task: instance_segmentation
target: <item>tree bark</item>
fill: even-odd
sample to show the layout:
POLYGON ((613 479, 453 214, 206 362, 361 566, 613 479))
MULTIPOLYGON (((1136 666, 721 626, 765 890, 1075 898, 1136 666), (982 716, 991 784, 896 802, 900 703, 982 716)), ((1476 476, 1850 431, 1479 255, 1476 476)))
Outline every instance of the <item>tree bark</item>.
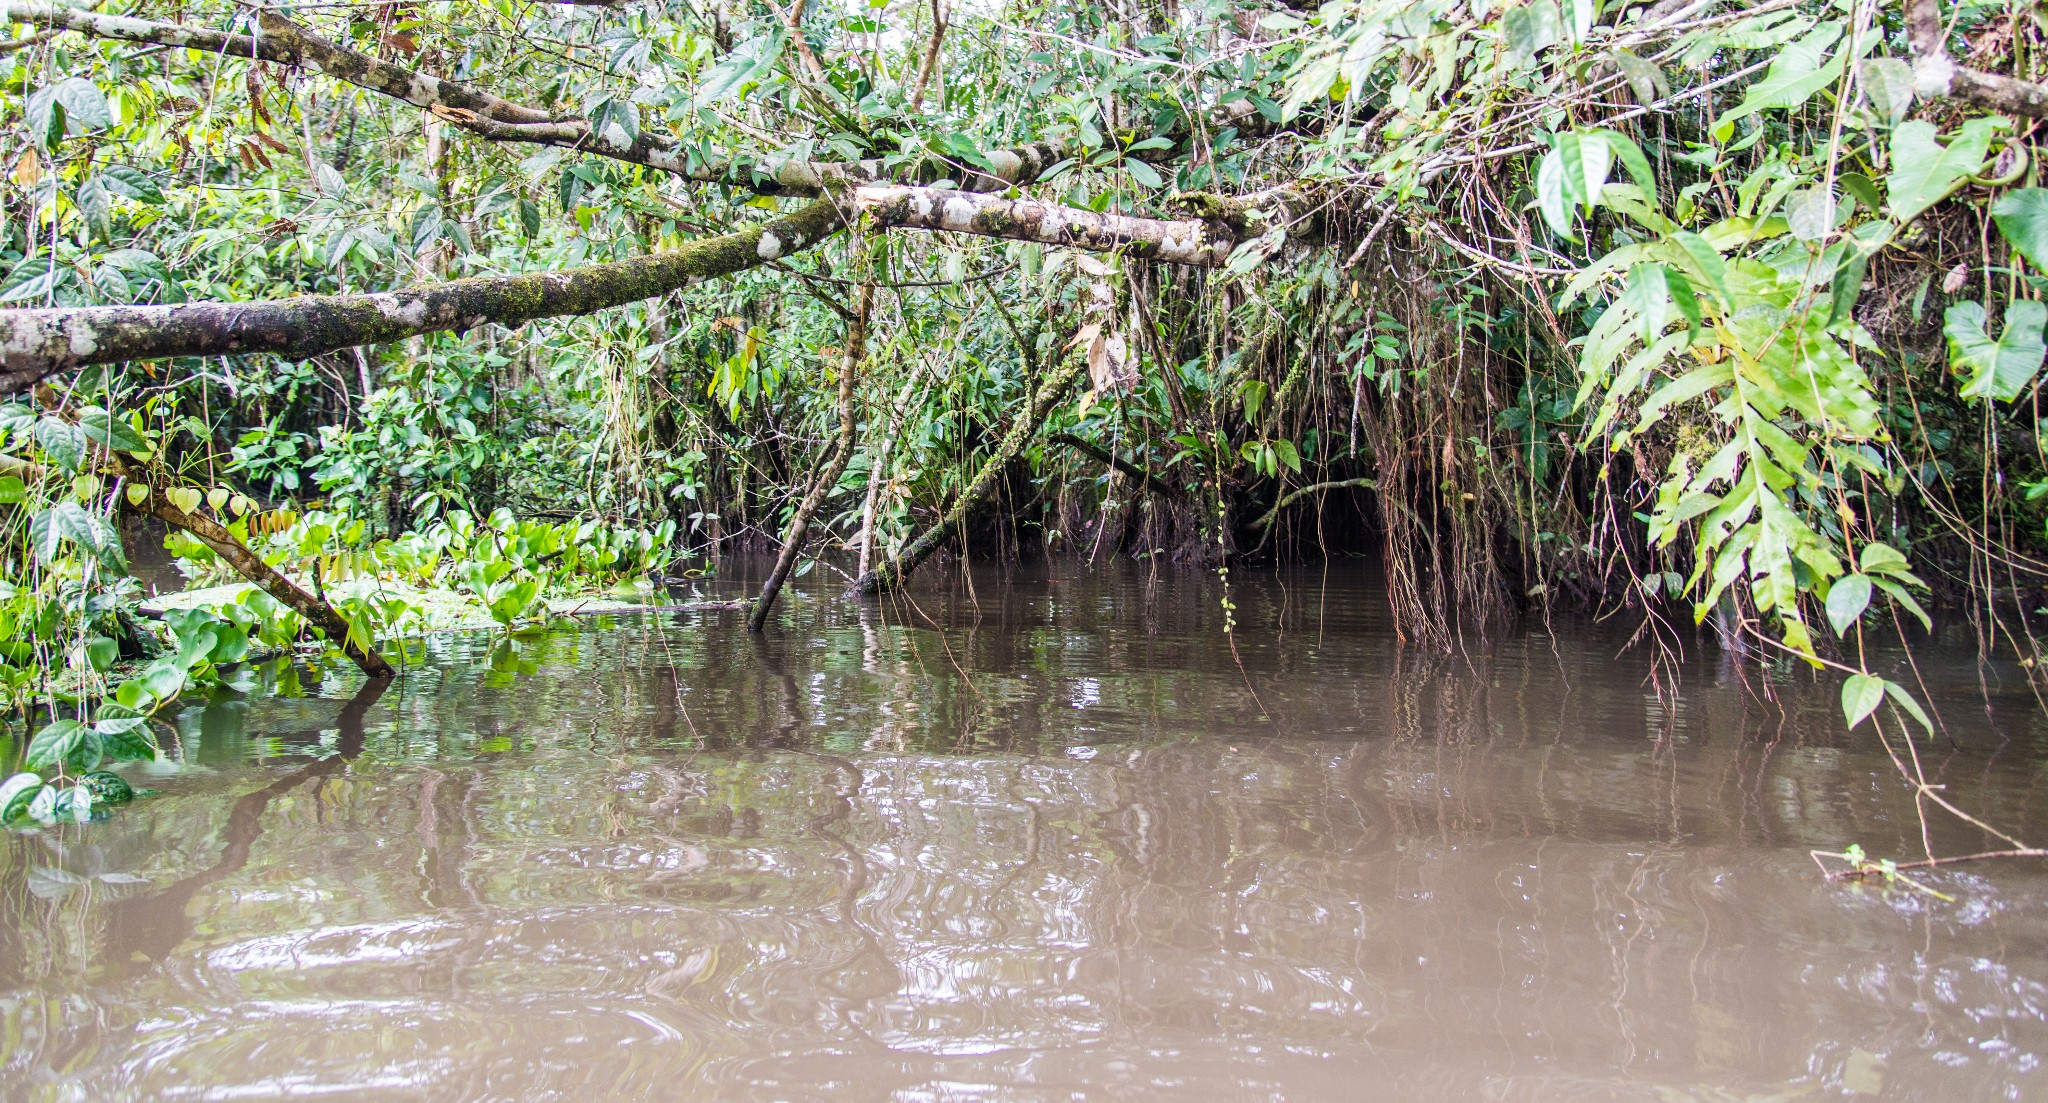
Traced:
POLYGON ((328 603, 309 593, 267 563, 237 539, 225 526, 203 515, 182 511, 152 486, 150 496, 138 509, 190 534, 211 548, 244 578, 296 612, 338 644, 346 655, 366 674, 374 678, 388 678, 394 674, 393 668, 375 648, 374 640, 359 644, 352 636, 348 621, 328 603))
MULTIPOLYGON (((752 229, 694 242, 672 251, 567 271, 511 277, 475 277, 374 294, 302 297, 244 303, 192 303, 169 306, 106 306, 0 311, 0 394, 23 389, 53 373, 96 364, 180 357, 270 353, 296 359, 438 331, 462 331, 488 323, 512 326, 540 318, 586 314, 667 293, 699 280, 733 274, 807 249, 842 229, 849 214, 828 198, 752 229)), ((952 190, 890 186, 852 189, 849 206, 868 213, 877 229, 893 226, 958 232, 1096 250, 1118 250, 1167 262, 1210 267, 1224 263, 1233 245, 1226 232, 1200 220, 1169 221, 1093 212, 1032 200, 1010 200, 952 190)))
POLYGON ((1199 267, 1219 267, 1228 259, 1235 241, 1211 223, 1196 219, 1169 221, 1090 211, 1047 202, 911 186, 869 186, 854 191, 856 206, 875 220, 876 226, 939 230, 1068 246, 1094 251, 1122 249, 1134 256, 1199 267))
POLYGON ((862 263, 867 272, 858 289, 856 302, 848 327, 838 383, 839 430, 830 453, 791 520, 775 564, 748 616, 748 631, 760 633, 780 591, 799 556, 812 519, 845 470, 854 449, 856 429, 855 379, 864 361, 868 326, 874 294, 871 263, 862 263))
POLYGON ((245 303, 196 303, 167 306, 112 306, 0 311, 0 393, 22 390, 51 373, 99 363, 264 352, 298 358, 437 331, 461 331, 486 323, 515 325, 537 318, 586 314, 663 294, 698 280, 731 274, 807 248, 841 229, 842 215, 830 200, 819 200, 790 215, 741 232, 693 242, 676 250, 567 271, 511 277, 477 277, 367 295, 313 296, 245 303))
POLYGON ((1086 366, 1086 357, 1075 352, 1064 357, 1027 408, 1020 412, 1012 427, 944 516, 911 541, 896 558, 858 577, 850 591, 855 595, 872 595, 897 588, 918 566, 953 537, 966 514, 990 492, 1009 463, 1017 457, 1086 366))
POLYGON ((1988 73, 1957 65, 1946 53, 1947 28, 1941 17, 1938 0, 1907 0, 1905 9, 1908 41, 1915 58, 1912 66, 1916 96, 1952 98, 1991 110, 2031 118, 2048 118, 2048 87, 2001 74, 1988 73))
POLYGON ((422 107, 486 140, 554 146, 646 166, 697 182, 722 184, 764 195, 815 196, 836 183, 860 184, 895 178, 926 183, 952 177, 964 190, 998 191, 1034 182, 1066 154, 1046 142, 986 153, 993 168, 969 167, 932 156, 895 167, 878 158, 843 163, 785 159, 772 163, 741 158, 697 159, 673 137, 646 130, 630 140, 611 126, 597 131, 586 118, 560 116, 461 84, 410 70, 335 43, 274 12, 261 12, 257 34, 243 35, 184 25, 96 13, 44 3, 0 3, 0 19, 102 38, 205 50, 236 58, 313 68, 332 78, 422 107))

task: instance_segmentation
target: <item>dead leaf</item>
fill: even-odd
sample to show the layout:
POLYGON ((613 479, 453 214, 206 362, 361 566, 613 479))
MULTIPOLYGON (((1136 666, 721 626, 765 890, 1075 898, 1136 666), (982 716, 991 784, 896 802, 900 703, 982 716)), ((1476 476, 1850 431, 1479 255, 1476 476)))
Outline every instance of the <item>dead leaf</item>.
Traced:
POLYGON ((10 179, 19 186, 31 187, 39 183, 43 177, 40 160, 35 150, 29 148, 15 164, 10 174, 10 179))

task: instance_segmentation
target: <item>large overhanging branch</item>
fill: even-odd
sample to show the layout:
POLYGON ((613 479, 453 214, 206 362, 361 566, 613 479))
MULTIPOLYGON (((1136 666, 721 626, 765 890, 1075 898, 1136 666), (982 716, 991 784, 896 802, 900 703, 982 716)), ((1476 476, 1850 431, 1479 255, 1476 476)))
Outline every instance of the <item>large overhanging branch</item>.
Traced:
POLYGON ((296 359, 433 332, 466 330, 487 323, 516 325, 538 318, 581 315, 662 295, 697 280, 729 275, 808 248, 841 229, 845 218, 830 200, 818 200, 789 215, 741 232, 700 240, 670 251, 566 271, 502 277, 474 277, 373 294, 301 297, 243 303, 193 303, 163 306, 116 306, 0 311, 0 392, 17 391, 52 373, 94 364, 193 356, 271 353, 296 359))
POLYGON ((760 226, 639 258, 558 272, 460 279, 375 294, 300 297, 269 301, 0 310, 0 393, 21 390, 50 374, 96 364, 184 357, 268 353, 296 359, 433 332, 466 330, 485 324, 517 325, 540 318, 582 315, 658 296, 699 280, 729 275, 801 252, 840 231, 857 210, 877 226, 948 231, 1099 251, 1117 250, 1169 263, 1213 268, 1228 257, 1235 242, 1226 230, 1202 221, 1149 219, 943 189, 886 186, 849 189, 841 200, 822 199, 760 226))
POLYGON ((901 186, 871 186, 854 191, 855 204, 879 226, 946 231, 1072 247, 1092 251, 1126 250, 1130 255, 1181 265, 1213 267, 1223 264, 1236 243, 1226 233, 1201 220, 1160 220, 1085 210, 1042 201, 1015 199, 943 189, 901 186))
POLYGON ((1915 94, 1924 97, 1946 97, 1998 112, 2030 118, 2048 118, 2048 86, 1957 65, 1946 52, 1947 28, 1941 17, 1938 0, 1907 0, 1906 11, 1908 40, 1914 54, 1913 71, 1915 94))
POLYGON ((618 127, 594 128, 586 118, 560 115, 512 102, 463 84, 413 71, 325 39, 274 11, 263 10, 251 35, 91 12, 45 3, 0 3, 0 19, 108 39, 198 49, 238 58, 311 68, 337 80, 412 104, 487 140, 558 147, 637 164, 698 182, 723 184, 766 195, 816 195, 836 183, 859 184, 895 179, 927 184, 951 176, 967 191, 998 191, 1034 182, 1065 156, 1060 149, 1042 142, 986 153, 987 166, 963 166, 932 157, 894 167, 879 159, 835 163, 788 159, 779 162, 693 158, 681 142, 650 130, 628 139, 618 127))

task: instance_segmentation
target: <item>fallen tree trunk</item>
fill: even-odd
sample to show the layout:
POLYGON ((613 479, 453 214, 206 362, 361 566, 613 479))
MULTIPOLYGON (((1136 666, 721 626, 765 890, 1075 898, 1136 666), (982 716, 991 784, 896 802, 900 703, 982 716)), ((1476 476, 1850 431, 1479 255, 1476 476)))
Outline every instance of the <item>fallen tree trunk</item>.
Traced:
POLYGON ((859 576, 850 591, 855 595, 873 595, 898 587, 912 572, 953 537, 968 512, 990 493, 1002 472, 1021 452, 1087 366, 1086 356, 1071 353, 1062 360, 1028 406, 1019 415, 996 449, 942 517, 914 539, 896 557, 859 576))
POLYGON ((871 262, 862 266, 868 271, 859 288, 856 302, 848 327, 838 383, 839 430, 831 450, 789 524, 778 557, 748 617, 747 625, 750 632, 760 632, 778 595, 799 556, 812 519, 845 470, 854 449, 856 429, 855 380, 866 354, 867 332, 874 294, 871 262))

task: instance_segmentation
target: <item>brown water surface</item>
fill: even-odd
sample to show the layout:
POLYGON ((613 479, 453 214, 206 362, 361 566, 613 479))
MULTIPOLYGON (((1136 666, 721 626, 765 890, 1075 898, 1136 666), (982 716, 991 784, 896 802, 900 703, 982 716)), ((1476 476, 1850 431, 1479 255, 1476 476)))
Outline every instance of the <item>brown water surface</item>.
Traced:
MULTIPOLYGON (((101 824, 9 838, 0 858, 0 1094, 20 1099, 1447 1100, 2048 1099, 2048 870, 2015 863, 1928 876, 1952 900, 1823 882, 1809 848, 1916 856, 1914 803, 1867 732, 1842 732, 1833 690, 1791 666, 1743 678, 1705 650, 1665 701, 1608 631, 1528 629, 1450 657, 1403 651, 1386 628, 1383 598, 1353 574, 1309 572, 1237 580, 1234 655, 1216 582, 1200 577, 977 579, 973 589, 865 611, 819 590, 796 596, 766 639, 750 639, 730 614, 671 614, 591 623, 536 643, 522 676, 491 670, 487 637, 449 638, 381 697, 336 675, 296 696, 230 695, 181 715, 182 764, 135 778, 165 791, 101 824)), ((1955 798, 2035 837, 2048 837, 2048 730, 2020 682, 1982 692, 1974 663, 1930 653, 1921 668, 1958 744, 1922 747, 1955 798)), ((1937 846, 1974 848, 1981 840, 1944 824, 1937 846)))

